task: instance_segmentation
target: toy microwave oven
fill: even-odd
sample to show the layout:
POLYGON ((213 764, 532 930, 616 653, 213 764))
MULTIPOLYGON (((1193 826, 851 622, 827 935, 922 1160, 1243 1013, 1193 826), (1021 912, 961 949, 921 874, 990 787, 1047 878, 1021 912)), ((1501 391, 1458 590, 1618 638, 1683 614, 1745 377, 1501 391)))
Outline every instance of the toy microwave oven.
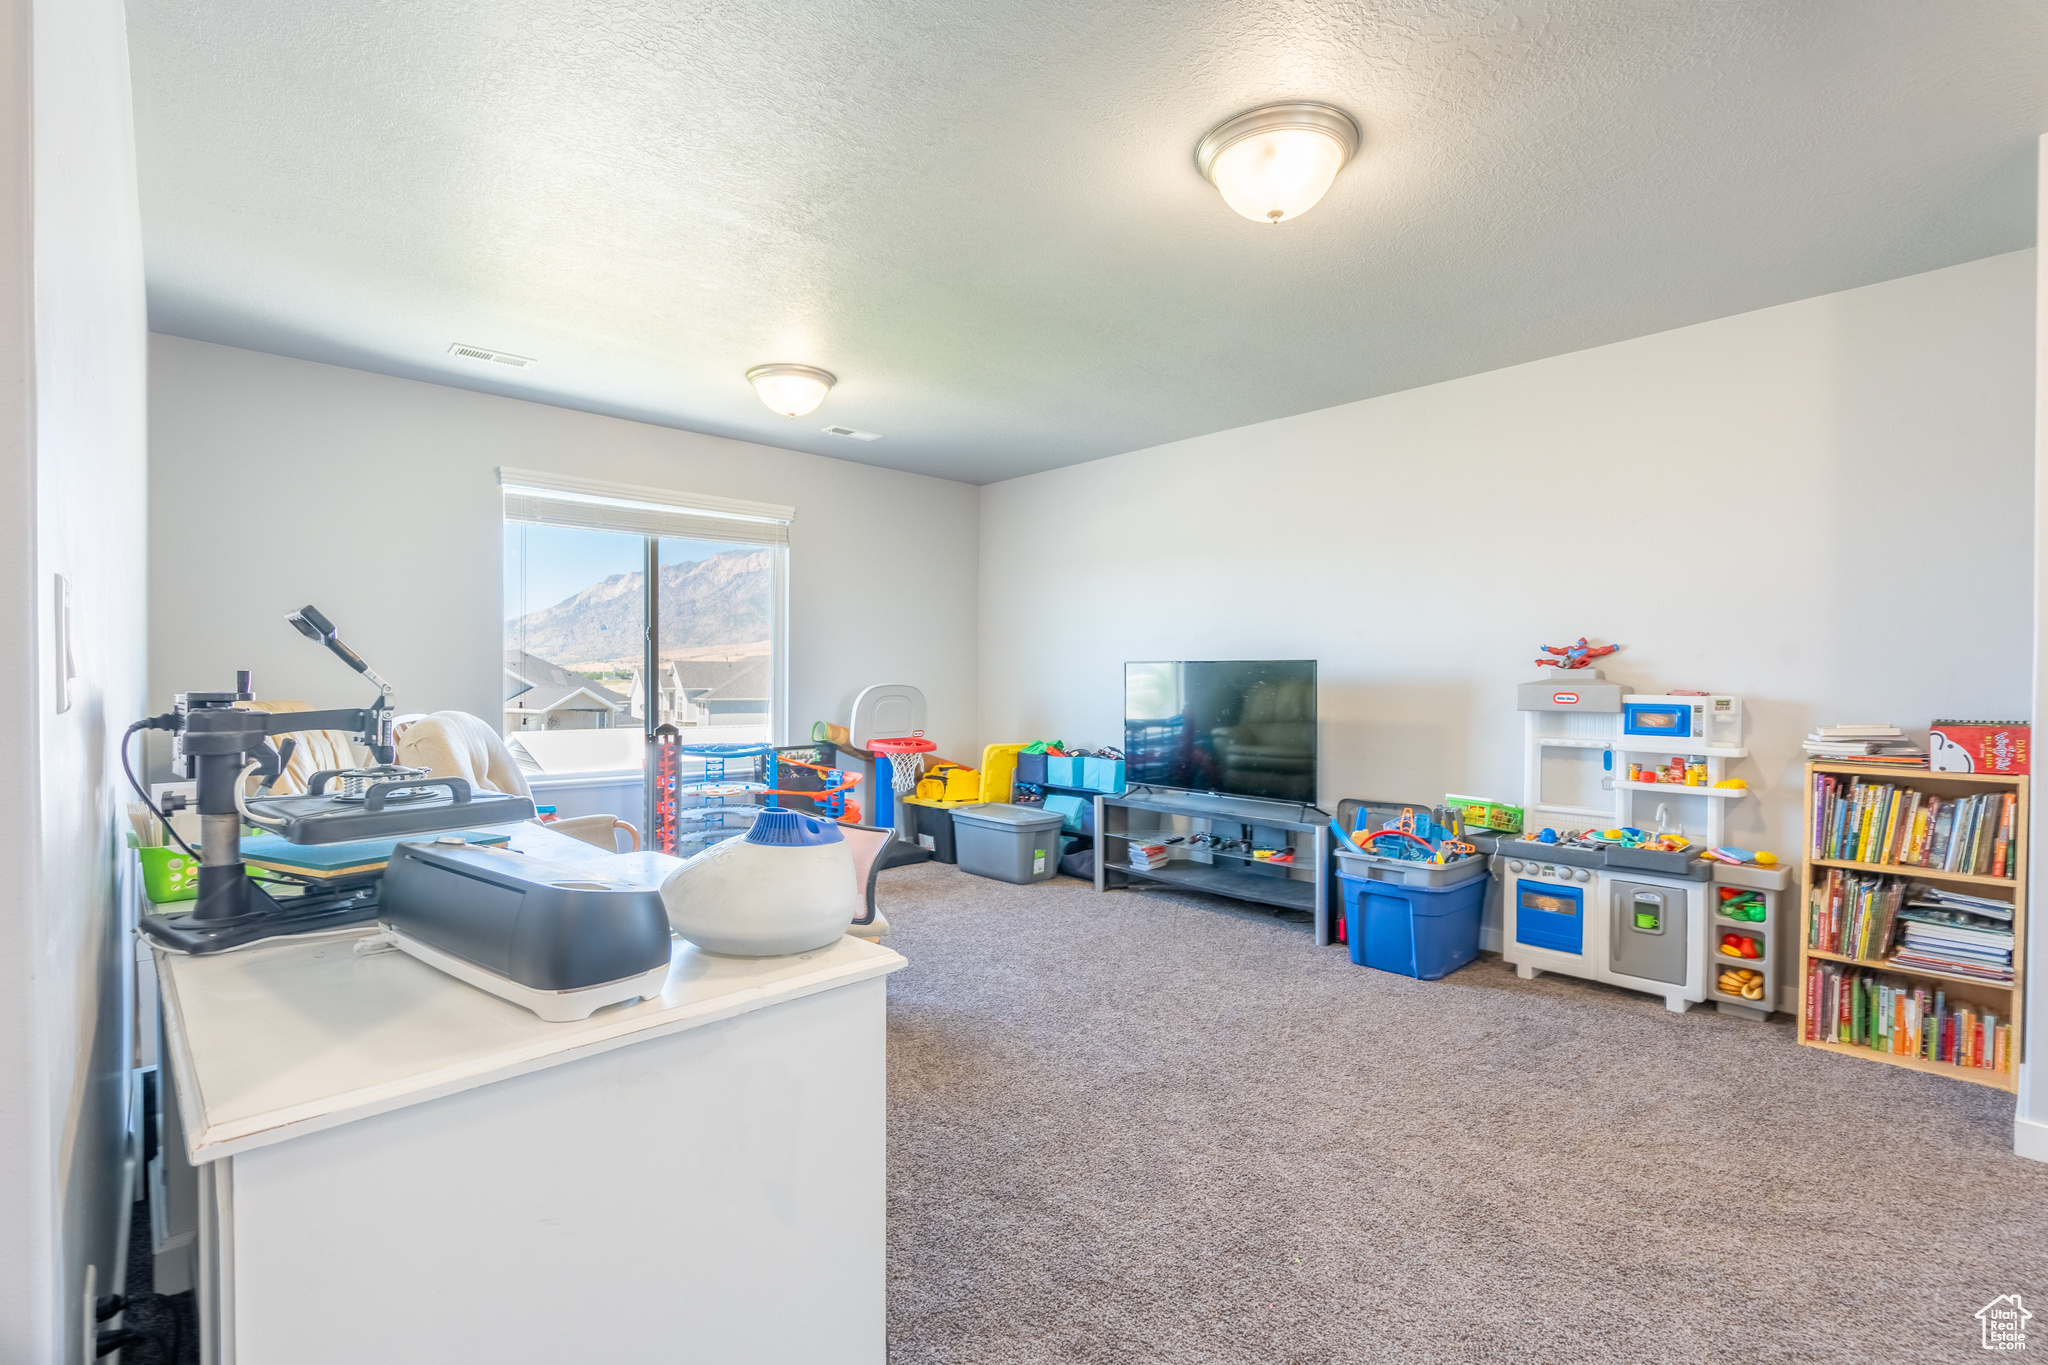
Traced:
POLYGON ((1624 736, 1670 743, 1675 749, 1690 744, 1700 747, 1741 747, 1742 705, 1740 697, 1721 695, 1632 695, 1622 698, 1622 732, 1624 736))

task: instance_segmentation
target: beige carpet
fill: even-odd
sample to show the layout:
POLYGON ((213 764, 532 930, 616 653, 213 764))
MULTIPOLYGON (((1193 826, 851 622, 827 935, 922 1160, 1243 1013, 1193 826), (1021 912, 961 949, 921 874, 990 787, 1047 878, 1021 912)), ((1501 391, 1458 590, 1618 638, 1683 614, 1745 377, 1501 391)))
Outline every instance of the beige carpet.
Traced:
POLYGON ((890 1332, 892 1365, 1058 1362, 1932 1362, 1983 1359, 1974 1312, 2000 1293, 2021 1292, 2038 1313, 2036 1350, 2048 1351, 2048 1168, 2010 1155, 2012 1100, 1997 1092, 1796 1047, 1787 1019, 1759 1025, 1700 1010, 1674 1017, 1654 998, 1551 977, 1523 983, 1495 957, 1431 984, 1352 966, 1339 948, 1315 949, 1306 927, 1203 898, 1128 891, 1099 896, 1074 879, 1015 888, 934 864, 884 873, 881 898, 909 967, 890 979, 890 1332))

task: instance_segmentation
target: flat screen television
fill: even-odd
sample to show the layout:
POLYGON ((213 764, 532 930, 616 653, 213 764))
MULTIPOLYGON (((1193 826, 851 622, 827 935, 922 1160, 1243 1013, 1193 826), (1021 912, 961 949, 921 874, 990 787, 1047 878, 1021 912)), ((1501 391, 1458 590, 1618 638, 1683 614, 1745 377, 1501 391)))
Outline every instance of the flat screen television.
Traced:
POLYGON ((1126 777, 1131 784, 1313 804, 1317 789, 1316 661, 1312 660, 1126 662, 1125 733, 1126 777))

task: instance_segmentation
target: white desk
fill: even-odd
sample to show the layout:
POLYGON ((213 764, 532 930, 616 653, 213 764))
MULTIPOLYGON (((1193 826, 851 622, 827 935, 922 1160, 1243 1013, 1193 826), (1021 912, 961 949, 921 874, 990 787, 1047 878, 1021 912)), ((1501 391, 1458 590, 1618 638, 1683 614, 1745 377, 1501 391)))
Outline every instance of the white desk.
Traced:
POLYGON ((604 1360, 880 1365, 884 1358, 885 1159, 884 976, 906 964, 894 951, 850 937, 815 953, 763 960, 714 957, 678 942, 662 998, 554 1025, 394 951, 357 954, 355 936, 279 943, 202 958, 158 953, 166 1037, 189 1154, 202 1178, 201 1304, 208 1361, 226 1365, 397 1365, 401 1362, 579 1365, 604 1360))

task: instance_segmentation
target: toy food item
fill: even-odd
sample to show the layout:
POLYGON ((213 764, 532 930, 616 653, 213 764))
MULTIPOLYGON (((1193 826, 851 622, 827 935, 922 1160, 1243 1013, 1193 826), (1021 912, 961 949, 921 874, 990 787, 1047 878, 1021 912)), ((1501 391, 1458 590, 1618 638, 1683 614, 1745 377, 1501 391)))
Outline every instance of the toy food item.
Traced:
POLYGON ((1718 781, 1713 784, 1716 788, 1725 789, 1746 789, 1746 780, 1739 778, 1731 778, 1718 781))
POLYGON ((1733 932, 1723 934, 1720 944, 1720 952, 1725 956, 1753 959, 1761 957, 1761 946, 1755 938, 1733 932))
POLYGON ((1717 978, 1718 989, 1724 994, 1738 995, 1746 999, 1760 1001, 1764 994, 1764 980, 1760 972, 1750 969, 1728 969, 1720 972, 1717 978))
POLYGON ((1723 918, 1745 922, 1762 922, 1767 916, 1766 906, 1759 892, 1730 887, 1720 887, 1717 911, 1723 918))
POLYGON ((1772 866, 1777 864, 1779 860, 1776 855, 1767 851, 1759 851, 1754 856, 1754 861, 1761 866, 1772 866))

